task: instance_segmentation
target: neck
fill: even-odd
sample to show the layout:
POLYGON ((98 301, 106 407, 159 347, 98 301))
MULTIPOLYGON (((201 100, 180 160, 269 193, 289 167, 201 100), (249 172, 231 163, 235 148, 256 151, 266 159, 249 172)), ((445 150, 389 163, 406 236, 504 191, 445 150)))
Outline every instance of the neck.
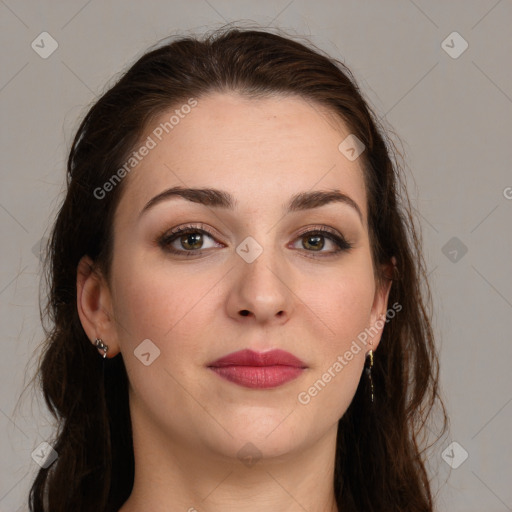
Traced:
POLYGON ((334 463, 337 423, 321 438, 311 445, 298 447, 286 454, 274 457, 250 458, 252 449, 248 448, 249 457, 242 460, 217 453, 183 439, 173 438, 147 422, 135 410, 132 414, 132 426, 135 461, 135 478, 132 493, 119 512, 173 512, 177 511, 198 512, 205 510, 212 512, 260 512, 265 509, 285 512, 338 512, 333 487, 334 463))

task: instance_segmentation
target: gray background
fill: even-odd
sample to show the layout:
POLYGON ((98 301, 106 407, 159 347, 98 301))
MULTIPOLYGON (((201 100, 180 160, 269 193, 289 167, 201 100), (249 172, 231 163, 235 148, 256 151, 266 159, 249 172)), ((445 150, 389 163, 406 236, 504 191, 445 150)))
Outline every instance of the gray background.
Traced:
MULTIPOLYGON (((441 353, 441 377, 452 430, 431 452, 430 462, 439 488, 439 510, 487 512, 512 510, 511 462, 512 388, 511 370, 512 288, 510 223, 512 211, 511 135, 512 131, 512 4, 510 0, 434 1, 420 0, 352 1, 316 0, 241 1, 215 0, 126 2, 90 0, 58 2, 0 0, 0 50, 1 172, 0 213, 1 245, 0 288, 2 356, 0 360, 0 512, 27 510, 26 495, 38 467, 30 455, 51 433, 52 420, 31 388, 20 402, 18 398, 37 364, 36 349, 42 338, 38 306, 40 270, 38 247, 62 198, 66 155, 80 116, 120 71, 157 40, 174 33, 200 33, 234 20, 246 20, 282 28, 291 34, 303 35, 351 67, 367 98, 404 143, 411 197, 419 212, 435 304, 435 326, 441 353), (44 60, 30 45, 45 30, 59 43, 56 51, 44 60), (454 440, 469 454, 466 460, 453 470, 441 455, 454 440), (470 46, 455 59, 444 50, 460 53, 463 41, 446 37, 456 30, 470 46)), ((447 461, 460 461, 464 452, 453 446, 444 454, 447 461)))

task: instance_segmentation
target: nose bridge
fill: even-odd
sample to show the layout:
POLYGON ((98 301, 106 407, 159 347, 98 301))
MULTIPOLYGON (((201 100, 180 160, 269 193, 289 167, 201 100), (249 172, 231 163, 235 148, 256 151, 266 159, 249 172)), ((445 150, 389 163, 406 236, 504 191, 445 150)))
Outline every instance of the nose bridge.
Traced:
POLYGON ((272 231, 265 236, 264 244, 260 244, 255 238, 248 237, 241 242, 237 248, 237 254, 242 260, 237 274, 236 281, 233 286, 230 309, 231 313, 240 316, 252 316, 261 321, 269 321, 274 318, 282 318, 290 315, 293 301, 293 295, 286 284, 289 278, 285 259, 272 242, 272 231))

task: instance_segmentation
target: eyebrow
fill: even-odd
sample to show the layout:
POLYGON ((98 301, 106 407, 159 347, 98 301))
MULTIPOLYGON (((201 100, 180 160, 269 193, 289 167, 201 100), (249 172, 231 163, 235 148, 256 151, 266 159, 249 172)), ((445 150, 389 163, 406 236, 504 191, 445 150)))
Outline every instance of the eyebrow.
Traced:
MULTIPOLYGON (((158 204, 175 197, 180 197, 192 202, 201 204, 206 206, 233 209, 238 205, 238 201, 228 192, 212 188, 186 188, 177 186, 165 190, 154 197, 147 202, 139 214, 139 218, 146 212, 158 204)), ((320 207, 332 203, 338 202, 348 205, 356 211, 363 224, 363 218, 362 211, 358 205, 352 198, 338 190, 323 191, 319 190, 299 193, 291 197, 290 201, 284 208, 289 212, 296 212, 320 207)))

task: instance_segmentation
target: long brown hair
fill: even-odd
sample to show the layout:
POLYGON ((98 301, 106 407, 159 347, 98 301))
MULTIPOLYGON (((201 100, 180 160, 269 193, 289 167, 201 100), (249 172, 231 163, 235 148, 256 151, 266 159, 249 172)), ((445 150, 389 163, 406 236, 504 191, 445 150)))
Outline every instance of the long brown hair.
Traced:
POLYGON ((361 93, 348 67, 313 46, 267 31, 226 27, 202 38, 184 37, 157 45, 141 57, 89 110, 74 137, 67 164, 67 193, 54 224, 47 250, 46 275, 49 296, 44 311, 52 326, 48 328, 38 376, 46 404, 60 424, 52 445, 59 457, 50 467, 40 469, 31 488, 29 499, 31 512, 116 512, 131 494, 134 477, 134 458, 128 396, 128 381, 122 357, 103 360, 84 332, 76 308, 76 277, 78 261, 87 254, 108 279, 111 266, 113 216, 125 185, 123 180, 101 199, 96 193, 124 164, 153 120, 167 109, 215 91, 236 91, 250 97, 294 94, 337 115, 366 146, 362 159, 368 199, 368 225, 375 270, 395 257, 396 265, 393 276, 376 275, 378 281, 393 278, 389 304, 400 303, 402 310, 385 327, 374 361, 373 376, 375 401, 370 403, 367 378, 362 378, 353 400, 339 423, 333 484, 338 506, 343 512, 365 511, 426 512, 434 510, 433 495, 426 468, 426 423, 438 405, 442 421, 441 435, 446 431, 447 417, 438 386, 439 365, 431 321, 431 300, 419 234, 399 163, 400 154, 361 93))

